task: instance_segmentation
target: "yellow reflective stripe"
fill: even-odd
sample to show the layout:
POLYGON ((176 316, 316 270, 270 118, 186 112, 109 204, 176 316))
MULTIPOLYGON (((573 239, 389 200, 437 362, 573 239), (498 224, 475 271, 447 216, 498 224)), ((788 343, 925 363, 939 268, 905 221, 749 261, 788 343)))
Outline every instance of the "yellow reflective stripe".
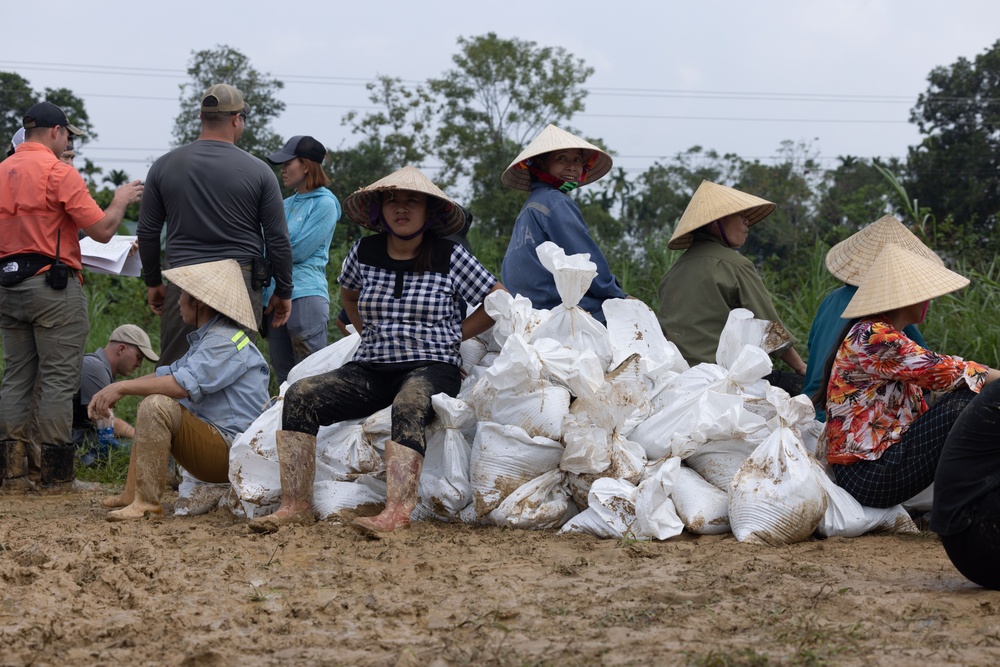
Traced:
POLYGON ((248 336, 242 331, 238 331, 231 339, 232 342, 236 343, 237 349, 241 350, 250 342, 248 336))

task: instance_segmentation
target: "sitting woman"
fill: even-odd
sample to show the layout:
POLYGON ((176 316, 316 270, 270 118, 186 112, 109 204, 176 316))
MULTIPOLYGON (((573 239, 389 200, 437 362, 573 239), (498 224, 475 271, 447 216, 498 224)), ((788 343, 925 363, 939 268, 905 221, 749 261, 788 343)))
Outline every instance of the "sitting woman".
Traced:
POLYGON ((604 300, 626 296, 617 278, 612 274, 607 260, 591 236, 578 205, 568 193, 580 186, 594 182, 608 173, 613 165, 610 156, 599 148, 553 125, 548 125, 517 157, 503 173, 501 179, 505 185, 530 193, 515 222, 508 248, 502 262, 501 279, 511 293, 527 297, 535 309, 552 309, 562 304, 552 274, 542 264, 536 252, 537 247, 547 241, 553 241, 569 255, 586 253, 597 266, 597 275, 578 305, 602 323, 606 322, 602 307, 604 300))
POLYGON ((320 426, 367 416, 391 404, 391 436, 385 447, 387 497, 384 511, 377 516, 356 519, 353 526, 364 532, 386 532, 408 527, 415 507, 425 448, 425 427, 434 419, 431 397, 442 392, 455 397, 461 384, 459 347, 462 341, 488 329, 494 323, 481 306, 466 318, 461 302, 476 304, 502 286, 461 244, 441 238, 462 228, 465 219, 462 210, 417 169, 408 166, 347 197, 344 211, 355 223, 383 233, 358 240, 347 254, 340 277, 342 302, 353 326, 361 333, 361 342, 353 360, 337 370, 296 381, 285 393, 281 429, 276 434, 281 480, 281 506, 274 514, 252 520, 250 528, 257 532, 271 532, 284 524, 313 522, 312 502, 316 453, 316 435, 320 426))
POLYGON ((864 506, 887 509, 914 496, 933 482, 946 437, 958 416, 981 388, 998 377, 998 373, 980 364, 925 350, 901 333, 907 325, 923 322, 931 299, 964 287, 970 281, 926 258, 888 243, 864 278, 843 315, 848 320, 841 346, 828 362, 821 391, 813 401, 826 401, 828 457, 838 483, 864 506), (945 392, 929 409, 922 390, 945 392))
POLYGON ((235 436, 246 430, 268 402, 268 363, 246 334, 256 330, 256 320, 239 263, 229 259, 164 270, 163 275, 181 289, 179 307, 184 323, 198 328, 189 335, 190 348, 180 359, 143 377, 111 383, 93 395, 87 410, 92 421, 105 417, 117 401, 128 394, 147 397, 139 404, 126 484, 122 494, 103 500, 104 507, 121 508, 108 514, 109 522, 143 517, 147 514, 162 515, 161 497, 168 474, 168 459, 171 454, 194 478, 211 483, 228 482, 229 449, 235 436))
MULTIPOLYGON (((752 311, 756 318, 780 324, 778 314, 752 262, 735 251, 747 241, 750 226, 762 220, 775 210, 775 204, 764 199, 704 180, 693 195, 668 244, 668 249, 687 249, 664 275, 658 287, 659 307, 657 315, 664 334, 679 350, 689 364, 715 363, 718 344, 731 310, 741 307, 752 311)), ((783 340, 773 351, 799 376, 803 376, 807 367, 793 347, 794 340, 781 326, 783 340)), ((766 379, 795 395, 801 390, 801 378, 776 371, 766 379)))
POLYGON ((930 529, 938 533, 949 558, 962 575, 978 585, 1000 591, 1000 569, 996 566, 1000 559, 1000 439, 996 436, 1000 428, 1000 384, 990 384, 981 391, 961 414, 948 434, 934 479, 934 498, 930 529))

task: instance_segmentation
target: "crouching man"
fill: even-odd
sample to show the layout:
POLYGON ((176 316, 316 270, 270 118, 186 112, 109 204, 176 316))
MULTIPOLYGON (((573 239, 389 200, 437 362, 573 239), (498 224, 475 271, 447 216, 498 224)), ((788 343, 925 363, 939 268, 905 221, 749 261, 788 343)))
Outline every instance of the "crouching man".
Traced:
POLYGON ((179 307, 184 323, 198 328, 188 336, 189 349, 178 361, 157 368, 155 373, 139 378, 112 383, 93 396, 87 409, 92 420, 107 416, 110 408, 124 395, 146 396, 138 407, 135 434, 125 488, 120 495, 103 500, 104 507, 119 508, 107 515, 110 522, 163 514, 160 499, 164 489, 170 454, 198 480, 215 483, 228 481, 229 449, 234 438, 249 427, 268 401, 269 370, 266 360, 246 335, 256 329, 256 320, 238 262, 229 259, 169 269, 162 274, 181 289, 179 307))

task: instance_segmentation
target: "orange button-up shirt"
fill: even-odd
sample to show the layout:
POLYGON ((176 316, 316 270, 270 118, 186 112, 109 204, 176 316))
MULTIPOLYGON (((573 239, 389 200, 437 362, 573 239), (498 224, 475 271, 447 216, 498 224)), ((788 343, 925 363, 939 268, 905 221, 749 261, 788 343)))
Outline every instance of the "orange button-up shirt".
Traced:
POLYGON ((49 148, 39 142, 27 141, 19 145, 14 155, 0 163, 0 258, 25 253, 37 253, 55 258, 57 248, 57 230, 62 230, 59 242, 59 259, 76 270, 82 269, 78 231, 100 221, 105 214, 92 197, 81 175, 72 167, 61 162, 49 148))

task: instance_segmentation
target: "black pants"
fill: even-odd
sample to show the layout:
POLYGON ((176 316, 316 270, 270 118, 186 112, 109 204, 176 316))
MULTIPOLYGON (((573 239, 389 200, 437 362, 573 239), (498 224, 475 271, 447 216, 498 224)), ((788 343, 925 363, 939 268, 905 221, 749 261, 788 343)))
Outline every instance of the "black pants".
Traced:
POLYGON ((972 518, 972 522, 968 528, 961 532, 953 535, 941 535, 941 541, 949 558, 962 575, 980 586, 1000 591, 1000 489, 984 497, 968 511, 972 518))
POLYGON ((425 449, 424 429, 435 417, 430 397, 441 392, 454 397, 461 387, 460 367, 448 363, 423 361, 403 364, 375 364, 351 362, 334 371, 302 379, 291 385, 285 393, 282 420, 282 429, 315 435, 320 427, 346 420, 366 417, 388 406, 392 406, 391 439, 424 455, 425 449))

